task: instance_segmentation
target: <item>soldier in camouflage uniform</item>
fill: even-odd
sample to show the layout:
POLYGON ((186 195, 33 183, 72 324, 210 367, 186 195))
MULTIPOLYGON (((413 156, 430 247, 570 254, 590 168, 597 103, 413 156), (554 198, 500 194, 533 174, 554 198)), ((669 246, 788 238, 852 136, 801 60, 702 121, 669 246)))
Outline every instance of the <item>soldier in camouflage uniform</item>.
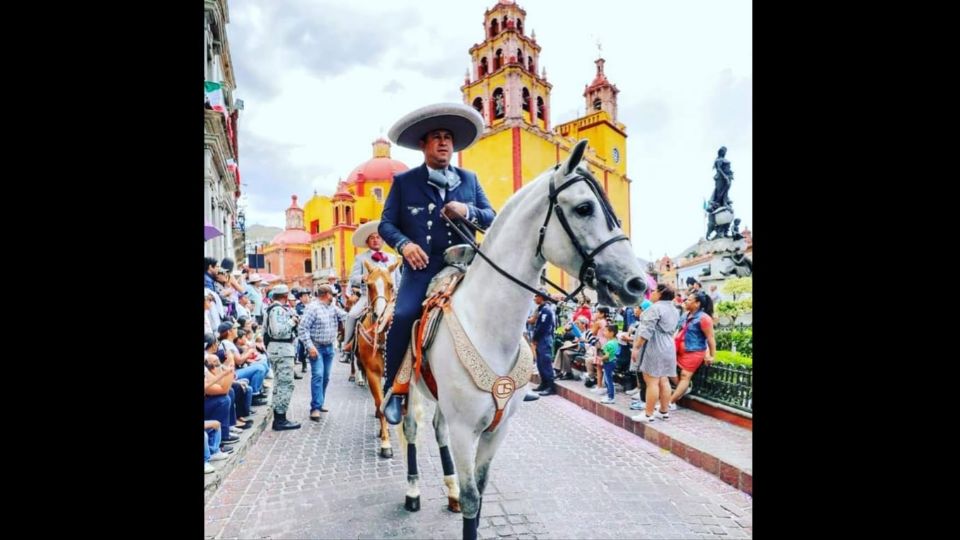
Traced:
POLYGON ((294 362, 295 348, 294 343, 298 318, 293 309, 288 306, 289 288, 282 284, 273 288, 270 292, 272 304, 267 309, 265 331, 265 339, 268 339, 267 352, 275 374, 275 381, 273 397, 274 420, 272 426, 274 430, 288 430, 301 428, 300 424, 288 421, 286 415, 294 388, 294 362))

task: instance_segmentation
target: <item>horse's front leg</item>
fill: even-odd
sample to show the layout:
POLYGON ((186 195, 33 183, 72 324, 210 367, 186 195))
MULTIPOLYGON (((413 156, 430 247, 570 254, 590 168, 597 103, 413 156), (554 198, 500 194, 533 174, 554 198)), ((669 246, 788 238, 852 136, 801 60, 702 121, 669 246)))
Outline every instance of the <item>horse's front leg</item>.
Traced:
POLYGON ((463 540, 476 540, 477 536, 479 503, 479 493, 475 473, 475 464, 478 436, 470 429, 459 424, 448 427, 450 437, 449 444, 452 452, 460 487, 460 503, 463 520, 463 540))
POLYGON ((489 476, 489 468, 493 458, 504 438, 509 422, 509 418, 504 418, 495 431, 491 433, 485 431, 481 433, 478 445, 476 464, 476 478, 479 495, 477 517, 478 523, 482 507, 482 498, 489 476))
POLYGON ((461 511, 460 502, 460 491, 454 466, 449 447, 449 434, 445 419, 439 406, 437 406, 433 424, 439 449, 445 484, 448 491, 448 510, 458 513, 461 511))
POLYGON ((383 363, 378 351, 371 351, 371 354, 376 355, 374 360, 370 362, 361 362, 364 367, 364 371, 369 382, 369 388, 375 404, 375 415, 378 419, 380 424, 380 430, 379 437, 381 440, 380 457, 385 458, 393 458, 393 453, 388 426, 384 416, 380 412, 380 408, 383 398, 383 394, 381 384, 382 367, 383 363))

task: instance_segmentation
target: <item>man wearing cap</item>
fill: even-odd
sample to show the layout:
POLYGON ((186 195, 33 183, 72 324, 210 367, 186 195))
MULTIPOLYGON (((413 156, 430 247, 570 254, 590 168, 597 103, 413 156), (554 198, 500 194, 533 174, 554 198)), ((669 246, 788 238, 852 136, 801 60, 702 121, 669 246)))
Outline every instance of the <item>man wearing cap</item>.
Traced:
POLYGON ((334 304, 331 287, 322 284, 318 289, 318 302, 311 303, 307 308, 298 329, 299 340, 306 348, 311 362, 311 403, 310 420, 319 421, 321 412, 329 412, 324 406, 326 389, 329 383, 334 354, 333 343, 336 339, 338 323, 343 321, 347 316, 346 312, 334 304))
MULTIPOLYGON (((364 263, 368 262, 372 265, 387 269, 398 261, 397 256, 382 252, 383 241, 378 232, 380 221, 376 220, 362 224, 353 235, 353 243, 355 247, 360 248, 367 247, 369 250, 356 255, 349 280, 351 288, 359 288, 360 295, 351 297, 354 303, 345 322, 344 335, 344 351, 353 354, 351 341, 357 321, 369 303, 367 296, 366 278, 368 273, 364 263)), ((398 264, 394 269, 392 277, 395 291, 398 290, 401 278, 398 264)))
POLYGON ((539 294, 535 295, 535 301, 538 307, 537 317, 532 335, 532 345, 536 352, 536 364, 540 376, 541 384, 538 389, 541 396, 546 396, 556 394, 552 361, 552 349, 555 326, 555 314, 546 301, 547 292, 541 289, 539 294))
MULTIPOLYGON (((388 332, 386 356, 386 385, 389 398, 384 401, 384 414, 392 425, 401 421, 402 395, 393 395, 392 383, 408 347, 413 323, 421 315, 421 305, 431 278, 444 266, 443 256, 444 250, 463 241, 453 229, 440 218, 441 212, 452 219, 465 219, 483 228, 489 227, 496 215, 483 191, 475 173, 451 165, 452 153, 464 150, 475 142, 483 130, 483 118, 472 108, 461 103, 444 103, 427 106, 412 112, 399 120, 389 131, 389 137, 399 146, 424 152, 424 164, 395 176, 392 187, 385 202, 378 231, 383 240, 404 258, 403 280, 399 289, 392 324, 388 332)), ((467 236, 474 237, 473 232, 457 224, 467 236)))
POLYGON ((268 341, 267 351, 275 376, 273 395, 274 421, 272 426, 274 430, 287 430, 301 428, 300 424, 287 421, 286 414, 294 388, 294 368, 293 364, 295 351, 294 345, 295 331, 298 319, 294 311, 288 306, 289 288, 281 283, 270 290, 272 303, 267 309, 265 332, 265 337, 268 341))

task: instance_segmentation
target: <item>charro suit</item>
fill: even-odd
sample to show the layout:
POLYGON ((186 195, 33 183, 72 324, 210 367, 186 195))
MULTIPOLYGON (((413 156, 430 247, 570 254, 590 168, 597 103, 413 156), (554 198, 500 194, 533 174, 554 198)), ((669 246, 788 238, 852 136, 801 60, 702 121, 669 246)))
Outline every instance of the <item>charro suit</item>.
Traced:
MULTIPOLYGON (((383 210, 378 231, 385 242, 394 248, 408 241, 419 245, 428 255, 429 261, 425 269, 415 271, 405 259, 403 275, 392 323, 387 337, 386 366, 386 389, 391 384, 408 346, 413 322, 421 315, 421 307, 429 282, 444 265, 443 256, 444 250, 463 241, 451 227, 441 219, 440 213, 446 203, 453 201, 464 203, 468 208, 467 219, 484 228, 489 227, 496 215, 478 181, 475 173, 451 166, 462 182, 453 189, 447 189, 442 199, 438 189, 427 183, 428 174, 427 165, 423 165, 395 176, 383 210)), ((472 232, 463 227, 464 232, 473 237, 472 232)))

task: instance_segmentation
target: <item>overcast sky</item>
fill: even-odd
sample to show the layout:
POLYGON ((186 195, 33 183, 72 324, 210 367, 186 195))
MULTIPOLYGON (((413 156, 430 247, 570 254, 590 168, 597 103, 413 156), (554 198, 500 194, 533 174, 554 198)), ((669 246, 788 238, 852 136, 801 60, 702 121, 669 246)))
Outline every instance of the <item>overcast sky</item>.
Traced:
MULTIPOLYGON (((469 48, 483 39, 483 12, 497 0, 369 0, 362 2, 319 0, 230 0, 227 31, 238 88, 235 95, 246 102, 240 117, 239 160, 248 223, 282 227, 291 193, 299 195, 301 204, 314 193, 332 194, 338 179, 372 156, 371 142, 389 129, 395 120, 417 107, 440 101, 463 102, 459 88, 470 63, 469 48)), ((551 123, 555 126, 584 114, 583 88, 594 78, 599 39, 608 79, 619 87, 619 120, 627 125, 627 171, 632 181, 633 247, 641 258, 676 256, 706 232, 702 203, 713 192, 712 163, 719 146, 726 145, 735 176, 730 192, 737 216, 752 230, 752 9, 748 0, 590 0, 526 0, 518 3, 526 12, 526 34, 535 31, 548 81, 553 85, 551 123)), ((413 168, 422 162, 422 154, 393 146, 391 155, 413 168)))

